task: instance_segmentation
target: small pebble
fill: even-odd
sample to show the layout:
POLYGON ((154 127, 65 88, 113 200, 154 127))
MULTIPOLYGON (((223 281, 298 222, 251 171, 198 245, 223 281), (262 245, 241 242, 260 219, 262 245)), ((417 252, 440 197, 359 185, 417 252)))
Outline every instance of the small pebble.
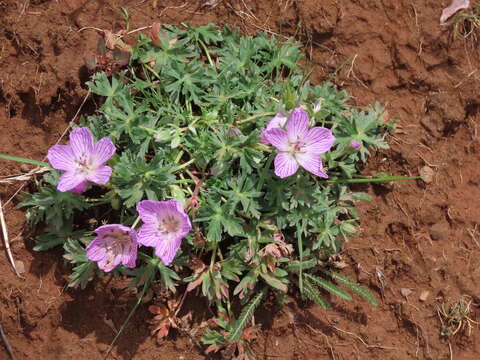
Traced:
POLYGON ((445 222, 441 222, 435 224, 431 226, 430 231, 430 236, 432 240, 436 241, 441 239, 447 236, 449 231, 449 225, 445 222))
POLYGON ((101 343, 97 343, 97 349, 101 352, 105 352, 108 348, 109 346, 106 344, 101 343))
POLYGON ((430 293, 429 291, 425 290, 423 291, 422 291, 419 297, 419 300, 423 302, 425 302, 427 300, 430 293))
POLYGON ((24 173, 28 173, 30 170, 30 166, 26 164, 22 163, 20 166, 20 170, 24 173))
POLYGON ((422 178, 423 181, 427 184, 433 183, 434 173, 433 169, 428 166, 425 166, 421 168, 419 173, 422 178))
POLYGON ((406 299, 412 292, 412 290, 407 288, 401 288, 400 291, 401 295, 405 297, 406 299))
POLYGON ((19 260, 15 260, 15 266, 19 274, 21 274, 25 273, 25 266, 23 261, 19 260))

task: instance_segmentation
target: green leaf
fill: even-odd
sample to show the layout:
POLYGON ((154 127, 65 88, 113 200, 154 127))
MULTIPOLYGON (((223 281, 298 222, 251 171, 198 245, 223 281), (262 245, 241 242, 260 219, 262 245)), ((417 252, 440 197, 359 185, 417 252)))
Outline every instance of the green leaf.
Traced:
POLYGON ((112 77, 110 82, 105 72, 95 74, 94 81, 90 81, 86 83, 87 85, 93 93, 98 95, 105 96, 110 101, 119 94, 120 94, 123 87, 120 83, 115 76, 112 77))
POLYGON ((68 286, 74 288, 79 286, 83 289, 86 287, 87 283, 93 279, 97 267, 96 263, 91 261, 87 259, 85 246, 84 248, 78 239, 70 238, 65 242, 64 247, 65 253, 63 257, 75 266, 73 268, 72 274, 69 275, 69 282, 68 286))
POLYGON ((253 315, 255 310, 260 304, 263 298, 267 293, 267 288, 263 288, 243 309, 239 317, 235 322, 228 338, 228 342, 231 344, 235 343, 239 341, 242 335, 243 330, 253 315))
POLYGON ((306 279, 305 278, 303 284, 304 286, 303 291, 303 295, 310 300, 314 302, 320 306, 324 308, 329 308, 330 304, 324 300, 318 290, 311 282, 306 279))
POLYGON ((260 277, 264 279, 267 283, 269 285, 276 289, 286 293, 288 289, 287 285, 285 284, 280 280, 275 277, 264 273, 260 273, 260 277))
POLYGON ((339 288, 333 284, 323 279, 313 275, 309 274, 305 274, 305 277, 312 281, 312 283, 313 283, 323 288, 334 295, 348 301, 352 300, 352 298, 350 294, 339 288))
POLYGON ((374 295, 366 288, 361 286, 347 277, 342 275, 335 272, 324 270, 323 272, 328 275, 333 279, 344 284, 373 305, 377 307, 378 303, 374 295))
POLYGON ((297 260, 291 261, 287 264, 286 269, 289 272, 298 274, 299 272, 300 274, 300 270, 306 270, 310 269, 314 267, 318 264, 318 262, 316 258, 310 258, 312 259, 302 261, 302 262, 297 260))

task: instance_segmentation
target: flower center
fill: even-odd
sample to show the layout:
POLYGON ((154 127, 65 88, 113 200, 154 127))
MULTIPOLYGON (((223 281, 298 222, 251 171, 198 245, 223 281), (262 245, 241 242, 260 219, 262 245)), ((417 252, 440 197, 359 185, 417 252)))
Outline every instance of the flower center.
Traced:
POLYGON ((105 246, 106 250, 109 251, 118 252, 118 250, 123 250, 124 248, 129 246, 131 242, 130 236, 129 236, 128 232, 121 231, 117 231, 107 235, 108 236, 108 240, 106 241, 105 246))
POLYGON ((294 153, 301 153, 305 152, 304 149, 305 144, 303 142, 299 141, 292 143, 291 144, 291 152, 294 153))
POLYGON ((112 264, 116 256, 120 254, 124 254, 130 251, 131 239, 128 232, 122 231, 114 231, 104 236, 106 239, 104 246, 106 253, 107 260, 106 264, 109 266, 112 264))
POLYGON ((168 215, 160 221, 159 227, 159 231, 163 233, 175 233, 179 231, 180 227, 180 221, 175 217, 171 215, 168 215))
POLYGON ((77 168, 77 172, 80 173, 84 175, 88 175, 92 173, 94 171, 94 167, 92 162, 87 155, 88 154, 83 153, 78 159, 76 159, 77 168))

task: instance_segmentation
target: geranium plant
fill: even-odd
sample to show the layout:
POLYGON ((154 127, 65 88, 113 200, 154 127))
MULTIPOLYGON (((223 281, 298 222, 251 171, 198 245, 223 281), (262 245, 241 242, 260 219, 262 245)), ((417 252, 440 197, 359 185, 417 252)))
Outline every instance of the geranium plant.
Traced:
POLYGON ((71 132, 69 144, 53 146, 47 154, 52 170, 37 182, 38 192, 25 195, 21 206, 26 207, 31 224, 45 223, 42 234, 36 237, 36 251, 63 245, 66 260, 74 266, 69 285, 85 287, 89 281, 106 272, 133 277, 133 286, 143 285, 141 295, 154 283, 169 291, 173 300, 178 289, 204 296, 217 314, 218 329, 211 328, 203 338, 209 352, 227 348, 244 353, 253 329, 244 332, 255 310, 270 293, 282 300, 288 292, 298 294, 323 306, 329 306, 323 295, 329 293, 349 301, 353 291, 375 305, 375 297, 351 280, 324 265, 349 237, 358 235, 358 215, 354 207, 356 201, 369 199, 368 195, 350 191, 347 182, 393 180, 393 177, 361 178, 359 172, 371 149, 386 148, 385 131, 393 125, 384 122, 380 106, 364 109, 349 106, 347 94, 328 83, 313 87, 298 64, 302 56, 299 45, 292 41, 282 43, 269 35, 243 36, 227 27, 220 30, 213 26, 181 27, 155 25, 149 35, 141 35, 132 50, 129 64, 115 73, 96 72, 87 86, 101 104, 94 115, 82 120, 81 126, 71 132), (232 304, 242 304, 243 311, 233 312, 232 304), (91 228, 89 220, 93 215, 98 226, 91 228))

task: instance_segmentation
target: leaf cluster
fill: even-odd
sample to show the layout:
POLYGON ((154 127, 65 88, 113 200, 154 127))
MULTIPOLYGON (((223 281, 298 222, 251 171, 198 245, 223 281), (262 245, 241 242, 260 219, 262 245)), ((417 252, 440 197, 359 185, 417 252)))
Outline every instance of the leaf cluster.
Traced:
POLYGON ((92 93, 97 95, 101 103, 95 115, 83 120, 83 125, 89 127, 97 138, 110 137, 117 147, 117 153, 108 164, 114 169, 111 180, 105 189, 87 192, 86 197, 55 191, 55 173, 46 176, 37 193, 27 196, 21 205, 29 208, 28 217, 33 224, 44 222, 49 240, 38 239, 37 250, 43 250, 63 243, 66 260, 75 265, 70 284, 83 286, 93 277, 95 266, 84 257, 84 244, 75 233, 77 225, 75 214, 88 208, 99 222, 131 224, 135 218, 134 205, 142 199, 158 200, 177 199, 188 207, 194 230, 184 241, 172 267, 165 267, 160 260, 143 248, 139 250, 138 267, 132 271, 120 270, 132 276, 137 286, 155 278, 163 287, 172 290, 184 283, 189 291, 198 291, 219 309, 225 309, 229 319, 236 319, 229 305, 238 300, 245 306, 237 320, 223 320, 223 333, 210 333, 204 342, 220 346, 237 342, 256 308, 264 299, 268 289, 283 296, 296 283, 305 297, 325 306, 318 289, 349 301, 352 297, 329 280, 341 283, 373 303, 375 299, 351 281, 336 273, 326 273, 329 281, 315 275, 321 269, 317 261, 340 250, 343 243, 351 236, 357 236, 358 214, 353 207, 357 201, 369 199, 366 194, 352 192, 343 183, 328 183, 302 170, 288 179, 278 179, 273 171, 274 148, 259 143, 259 133, 276 113, 288 114, 293 108, 301 106, 310 114, 311 126, 330 127, 338 142, 322 159, 331 180, 352 178, 358 175, 372 148, 386 148, 385 134, 391 124, 384 122, 383 110, 377 105, 372 108, 355 108, 349 105, 347 94, 330 84, 312 85, 298 64, 303 55, 299 44, 292 41, 283 42, 264 33, 249 37, 227 27, 219 29, 211 25, 195 27, 185 24, 181 27, 155 25, 149 35, 140 35, 127 66, 115 72, 97 72, 87 84, 92 93), (358 151, 349 145, 353 139, 363 145, 358 151))

